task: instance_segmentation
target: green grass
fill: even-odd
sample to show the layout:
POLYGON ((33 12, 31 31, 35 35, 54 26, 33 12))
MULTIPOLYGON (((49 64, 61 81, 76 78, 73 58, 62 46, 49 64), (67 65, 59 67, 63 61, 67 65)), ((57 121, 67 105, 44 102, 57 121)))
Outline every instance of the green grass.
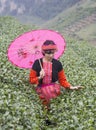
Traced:
POLYGON ((83 39, 88 40, 96 40, 96 28, 95 30, 96 24, 94 23, 90 25, 88 25, 88 26, 83 28, 78 32, 77 33, 78 36, 83 39))

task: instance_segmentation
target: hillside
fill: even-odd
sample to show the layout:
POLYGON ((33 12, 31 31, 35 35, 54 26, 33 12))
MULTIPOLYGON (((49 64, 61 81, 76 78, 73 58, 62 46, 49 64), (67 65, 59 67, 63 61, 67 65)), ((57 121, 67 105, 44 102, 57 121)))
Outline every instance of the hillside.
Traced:
POLYGON ((29 1, 25 0, 5 0, 3 1, 4 0, 0 1, 0 15, 2 16, 9 15, 19 18, 23 23, 27 22, 25 23, 35 23, 40 25, 40 23, 44 22, 53 18, 63 11, 79 2, 81 0, 70 0, 72 1, 68 0, 67 1, 65 0, 27 0, 29 1))
POLYGON ((59 15, 57 16, 53 19, 42 25, 42 28, 46 28, 53 29, 57 30, 61 32, 65 35, 73 37, 80 39, 89 40, 89 41, 92 40, 92 41, 96 40, 96 28, 95 30, 96 26, 96 4, 95 0, 91 1, 93 0, 88 0, 86 1, 81 1, 75 5, 70 8, 69 8, 65 11, 64 11, 59 15), (92 29, 90 31, 90 29, 92 25, 92 29), (86 34, 87 32, 87 36, 86 34))
POLYGON ((35 91, 35 86, 31 85, 29 82, 29 76, 30 70, 21 69, 15 66, 14 66, 8 61, 7 52, 9 46, 11 41, 12 41, 21 34, 28 31, 33 30, 37 28, 38 27, 34 26, 23 25, 17 21, 17 20, 10 17, 0 17, 0 130, 65 130, 95 130, 96 128, 96 48, 85 41, 79 42, 77 40, 71 39, 67 36, 66 41, 67 43, 65 52, 59 60, 60 60, 62 64, 67 77, 67 79, 73 86, 77 85, 81 85, 85 87, 84 88, 80 90, 72 91, 68 89, 63 89, 65 88, 61 87, 61 94, 57 99, 51 100, 51 110, 48 114, 48 116, 51 120, 57 124, 58 125, 49 126, 45 125, 46 113, 42 107, 41 103, 35 91))

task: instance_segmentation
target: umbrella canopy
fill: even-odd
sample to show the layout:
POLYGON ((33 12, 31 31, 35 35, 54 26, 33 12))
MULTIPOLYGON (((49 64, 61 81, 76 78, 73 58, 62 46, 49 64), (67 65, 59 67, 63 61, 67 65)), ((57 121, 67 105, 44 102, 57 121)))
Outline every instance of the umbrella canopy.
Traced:
POLYGON ((66 44, 64 39, 59 33, 52 30, 32 30, 34 31, 27 32, 21 35, 14 40, 10 45, 8 49, 8 53, 7 53, 9 61, 20 68, 31 68, 33 63, 35 60, 43 57, 41 49, 42 44, 47 40, 53 40, 57 46, 58 50, 55 54, 54 57, 54 58, 58 59, 63 53, 65 49, 66 44))

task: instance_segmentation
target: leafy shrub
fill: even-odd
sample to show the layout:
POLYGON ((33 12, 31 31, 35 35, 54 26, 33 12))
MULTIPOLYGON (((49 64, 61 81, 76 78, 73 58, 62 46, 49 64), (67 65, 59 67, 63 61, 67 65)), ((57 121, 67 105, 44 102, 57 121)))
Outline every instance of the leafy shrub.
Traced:
POLYGON ((28 79, 29 75, 29 70, 26 70, 18 68, 14 66, 8 61, 7 54, 7 50, 9 45, 12 40, 20 34, 24 32, 35 28, 33 27, 28 27, 20 24, 13 19, 3 17, 5 18, 0 18, 0 25, 1 30, 0 43, 0 95, 0 128, 3 130, 30 130, 34 129, 39 130, 50 130, 48 129, 57 130, 95 130, 96 128, 96 91, 96 74, 95 70, 96 64, 95 48, 88 44, 83 42, 80 43, 74 40, 69 39, 65 39, 67 40, 67 46, 66 50, 64 54, 60 59, 63 65, 68 81, 74 85, 83 85, 84 87, 85 88, 79 91, 73 91, 62 89, 64 88, 61 89, 62 93, 58 98, 51 101, 51 111, 48 115, 50 119, 55 121, 56 123, 57 121, 57 126, 50 127, 45 125, 44 122, 46 115, 47 114, 43 111, 42 106, 36 93, 35 92, 34 88, 35 87, 30 84, 28 79))

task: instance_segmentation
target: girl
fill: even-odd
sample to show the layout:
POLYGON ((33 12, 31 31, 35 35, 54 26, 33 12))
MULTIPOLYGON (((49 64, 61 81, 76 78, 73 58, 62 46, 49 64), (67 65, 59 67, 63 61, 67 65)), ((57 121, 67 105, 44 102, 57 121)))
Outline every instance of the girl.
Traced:
POLYGON ((37 85, 36 92, 38 93, 40 100, 41 98, 42 103, 48 111, 50 109, 49 107, 50 103, 50 99, 55 98, 59 95, 60 95, 60 86, 64 87, 65 88, 73 90, 76 90, 83 87, 79 86, 75 86, 73 87, 67 80, 62 66, 61 62, 55 59, 54 60, 54 55, 57 50, 57 46, 56 45, 53 41, 49 40, 47 40, 43 43, 42 48, 42 50, 43 58, 36 60, 33 65, 30 73, 30 83, 35 84, 37 85))

